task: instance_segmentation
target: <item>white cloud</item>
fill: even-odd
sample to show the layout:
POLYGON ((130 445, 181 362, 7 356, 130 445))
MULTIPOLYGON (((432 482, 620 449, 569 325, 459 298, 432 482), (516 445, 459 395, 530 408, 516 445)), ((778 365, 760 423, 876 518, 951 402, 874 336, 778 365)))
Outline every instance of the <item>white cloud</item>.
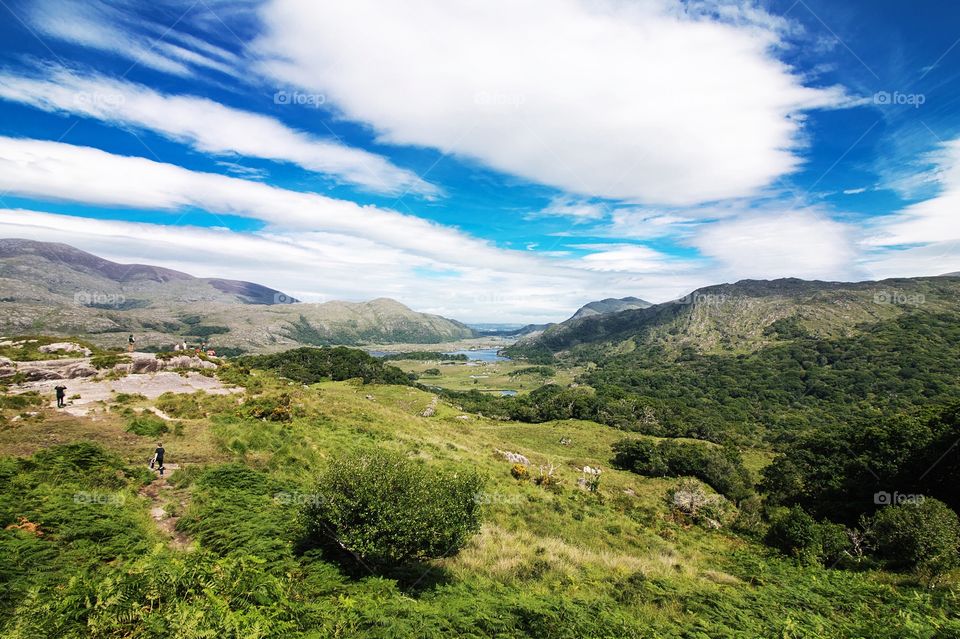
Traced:
POLYGON ((102 220, 23 210, 0 209, 0 237, 21 237, 34 240, 63 242, 122 263, 147 263, 176 269, 201 277, 224 277, 251 281, 270 286, 307 301, 351 300, 359 301, 388 295, 416 309, 468 321, 532 322, 563 320, 584 303, 607 295, 623 296, 641 293, 664 301, 690 289, 690 281, 673 277, 665 285, 662 276, 648 279, 632 274, 592 273, 583 269, 551 267, 532 259, 521 268, 507 261, 492 260, 488 266, 458 264, 439 280, 422 274, 444 270, 444 266, 424 256, 376 241, 338 233, 279 230, 241 233, 228 230, 102 220))
POLYGON ((843 194, 848 195, 852 195, 864 193, 867 189, 864 187, 856 188, 846 189, 842 191, 843 194))
POLYGON ((664 213, 639 209, 623 209, 613 212, 612 223, 606 231, 610 235, 616 237, 638 239, 649 239, 668 236, 678 237, 687 233, 698 222, 690 218, 673 213, 664 213))
POLYGON ((864 257, 864 268, 874 277, 937 275, 960 270, 960 181, 960 139, 944 142, 936 152, 926 155, 925 160, 933 163, 933 169, 919 173, 915 181, 924 181, 935 185, 939 191, 935 196, 907 207, 895 214, 872 219, 863 244, 872 251, 864 257))
POLYGON ((396 194, 411 192, 432 196, 440 191, 409 171, 397 167, 379 155, 307 134, 290 128, 274 118, 225 106, 205 98, 181 95, 166 95, 139 84, 97 76, 82 76, 61 68, 50 71, 48 77, 40 79, 0 73, 0 98, 32 105, 48 111, 69 113, 97 119, 112 124, 150 130, 171 139, 192 145, 196 149, 206 153, 252 157, 297 164, 307 170, 333 176, 337 179, 380 192, 396 194))
POLYGON ((604 271, 618 271, 638 273, 662 272, 670 267, 668 259, 662 254, 648 247, 630 244, 592 244, 590 245, 579 245, 574 248, 586 248, 594 251, 581 258, 581 265, 589 270, 604 271))
POLYGON ((802 110, 841 103, 843 91, 808 88, 797 74, 774 57, 781 29, 760 11, 726 14, 722 23, 671 0, 630 3, 577 0, 491 0, 487 2, 413 0, 403 3, 352 0, 348 3, 318 3, 307 0, 271 0, 260 11, 266 30, 253 49, 263 58, 262 71, 281 81, 322 93, 349 118, 372 125, 389 143, 424 145, 483 162, 499 170, 582 195, 681 205, 749 195, 796 168, 802 110))
POLYGON ((178 37, 176 26, 180 19, 172 25, 158 25, 143 22, 133 11, 97 0, 38 0, 32 3, 24 17, 42 37, 50 37, 109 53, 128 59, 135 65, 140 65, 169 74, 184 77, 193 75, 197 66, 236 77, 242 77, 237 57, 207 43, 202 52, 186 48, 196 41, 188 33, 178 37), (179 45, 169 40, 179 40, 179 45))
POLYGON ((728 280, 745 278, 766 279, 793 277, 808 279, 849 279, 853 274, 857 250, 852 228, 813 211, 802 210, 777 213, 765 212, 717 222, 700 227, 689 241, 700 253, 717 261, 717 267, 713 273, 714 280, 728 280))
POLYGON ((960 139, 943 143, 940 149, 928 158, 936 164, 934 170, 923 174, 928 180, 933 180, 940 190, 936 196, 905 208, 892 216, 887 216, 873 220, 874 232, 868 243, 874 246, 891 246, 956 241, 960 240, 960 223, 957 218, 960 207, 960 139))
POLYGON ((0 137, 0 192, 100 205, 178 212, 194 207, 220 215, 234 215, 264 221, 276 227, 339 232, 418 252, 437 260, 466 261, 483 266, 495 260, 523 267, 536 258, 525 252, 500 250, 485 242, 415 216, 315 194, 287 190, 256 182, 209 173, 198 172, 142 158, 115 155, 97 149, 52 142, 0 137))
POLYGON ((608 215, 610 209, 601 203, 567 197, 555 197, 545 208, 527 215, 527 219, 534 219, 544 217, 559 217, 566 218, 574 224, 585 223, 602 219, 608 215))

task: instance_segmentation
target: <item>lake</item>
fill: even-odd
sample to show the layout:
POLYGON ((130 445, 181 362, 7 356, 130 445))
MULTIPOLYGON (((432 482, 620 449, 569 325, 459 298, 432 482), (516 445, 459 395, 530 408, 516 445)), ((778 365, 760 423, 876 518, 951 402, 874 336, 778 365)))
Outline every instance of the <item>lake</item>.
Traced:
POLYGON ((490 348, 488 349, 460 350, 444 353, 448 355, 465 355, 472 361, 494 362, 503 361, 509 361, 510 358, 499 355, 496 348, 490 348))

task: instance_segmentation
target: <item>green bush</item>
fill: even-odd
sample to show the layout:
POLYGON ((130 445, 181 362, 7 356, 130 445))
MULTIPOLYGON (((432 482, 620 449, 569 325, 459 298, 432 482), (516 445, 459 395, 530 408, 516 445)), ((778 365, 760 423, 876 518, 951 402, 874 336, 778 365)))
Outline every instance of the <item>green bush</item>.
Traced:
POLYGON ((245 401, 242 408, 243 413, 248 416, 257 419, 278 422, 291 422, 294 416, 294 410, 291 404, 292 400, 288 393, 282 393, 275 396, 268 396, 256 398, 250 398, 245 401))
POLYGON ((888 561, 894 567, 912 570, 928 577, 934 577, 957 566, 960 546, 960 522, 956 513, 939 500, 931 498, 924 498, 918 500, 884 508, 878 511, 872 520, 871 531, 878 556, 888 561))
POLYGON ((138 435, 152 437, 157 437, 168 432, 168 427, 166 421, 152 413, 145 412, 132 418, 128 424, 127 431, 138 435))
POLYGON ((773 520, 765 538, 766 543, 786 554, 801 560, 805 563, 814 563, 818 560, 822 550, 818 526, 815 520, 800 507, 795 506, 785 513, 773 520))
POLYGON ((436 469, 394 453, 376 451, 351 455, 335 461, 319 479, 314 498, 307 501, 303 511, 307 542, 317 545, 347 550, 362 561, 383 566, 394 566, 406 562, 454 555, 480 527, 480 503, 476 498, 482 486, 481 477, 473 470, 452 471, 436 469))
POLYGON ((668 440, 658 443, 640 439, 623 439, 613 445, 614 456, 612 462, 615 467, 648 476, 661 477, 695 477, 705 482, 718 492, 735 501, 739 501, 752 494, 752 483, 738 451, 732 448, 721 448, 702 443, 677 442, 668 440))
POLYGON ((824 521, 819 523, 799 506, 795 506, 774 519, 767 532, 765 540, 767 544, 807 564, 820 563, 831 566, 847 556, 850 548, 850 541, 845 526, 824 521))

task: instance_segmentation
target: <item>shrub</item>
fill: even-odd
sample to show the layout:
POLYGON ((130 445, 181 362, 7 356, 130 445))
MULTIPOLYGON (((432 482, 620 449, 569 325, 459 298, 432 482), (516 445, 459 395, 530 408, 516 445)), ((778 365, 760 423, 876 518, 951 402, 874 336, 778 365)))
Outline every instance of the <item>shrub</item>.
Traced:
POLYGON ((511 470, 511 474, 515 479, 520 480, 526 480, 530 478, 530 474, 526 466, 520 463, 517 463, 512 466, 511 470))
POLYGON ((137 435, 153 437, 157 437, 168 432, 168 427, 166 422, 161 418, 151 413, 146 412, 131 419, 126 430, 137 435))
POLYGON ((794 506, 790 510, 773 520, 765 538, 766 543, 786 554, 799 559, 805 563, 816 563, 821 553, 820 537, 817 522, 800 507, 794 506))
POLYGON ((831 566, 846 556, 850 556, 851 541, 846 528, 842 525, 831 523, 826 521, 819 523, 799 506, 795 506, 773 520, 765 538, 767 544, 807 564, 818 563, 831 566))
POLYGON ((269 396, 251 399, 244 402, 243 409, 244 414, 254 418, 277 422, 290 422, 293 418, 293 409, 291 405, 291 396, 287 393, 283 393, 277 396, 269 396))
POLYGON ((479 530, 481 505, 475 497, 483 486, 480 476, 473 470, 450 471, 435 469, 397 454, 377 451, 351 455, 333 462, 317 483, 316 498, 309 500, 303 511, 307 541, 316 545, 344 549, 363 561, 379 565, 394 565, 413 560, 423 560, 453 555, 479 530))
POLYGON ((916 571, 920 574, 932 578, 958 565, 958 549, 960 545, 960 525, 957 514, 939 500, 930 498, 882 508, 872 519, 872 535, 878 556, 889 561, 892 566, 916 571))
POLYGON ((752 494, 751 480, 738 451, 730 447, 723 448, 700 443, 689 443, 666 440, 657 444, 647 440, 635 439, 624 439, 613 444, 614 455, 612 463, 616 467, 649 476, 677 477, 688 476, 700 479, 725 496, 738 502, 752 494))
POLYGON ((667 502, 675 513, 690 518, 693 522, 706 525, 711 528, 719 528, 726 524, 732 517, 733 511, 729 503, 722 495, 708 494, 701 483, 695 479, 681 479, 676 487, 667 492, 667 502))

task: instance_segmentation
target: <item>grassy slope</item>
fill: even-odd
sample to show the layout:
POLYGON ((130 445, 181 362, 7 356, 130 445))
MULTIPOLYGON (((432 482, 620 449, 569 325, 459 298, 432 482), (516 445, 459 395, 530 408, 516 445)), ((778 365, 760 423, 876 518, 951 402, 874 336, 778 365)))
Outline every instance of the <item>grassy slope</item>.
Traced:
MULTIPOLYGON (((179 487, 193 496, 185 517, 187 531, 199 541, 198 566, 204 563, 203 547, 224 555, 239 549, 261 554, 268 563, 249 574, 270 573, 276 561, 285 568, 272 571, 290 590, 327 607, 317 619, 292 615, 285 635, 256 634, 248 625, 228 636, 293 636, 298 623, 325 624, 325 636, 455 636, 481 624, 489 629, 475 636, 492 635, 503 617, 501 636, 684 636, 688 637, 811 636, 957 636, 942 627, 948 591, 925 592, 886 572, 861 574, 800 567, 774 556, 758 544, 722 531, 711 532, 674 523, 662 501, 673 480, 647 479, 608 468, 610 445, 624 433, 588 422, 568 421, 535 425, 460 417, 457 408, 441 403, 434 418, 419 417, 432 395, 403 386, 360 386, 351 382, 325 383, 306 388, 259 375, 266 390, 292 392, 301 416, 288 426, 239 418, 220 400, 200 399, 199 406, 211 409, 211 416, 184 420, 181 437, 165 436, 169 460, 184 463, 179 487), (459 555, 430 565, 431 578, 407 590, 375 578, 329 577, 330 567, 295 558, 290 550, 295 528, 294 507, 270 498, 275 490, 309 494, 311 477, 328 459, 347 451, 372 446, 391 447, 436 463, 474 465, 489 477, 484 498, 488 505, 484 530, 459 555), (554 494, 509 476, 510 464, 494 454, 495 448, 523 453, 535 464, 555 464, 565 488, 554 494), (580 465, 605 468, 599 496, 576 489, 580 465), (265 497, 245 501, 236 466, 222 466, 228 461, 253 470, 265 497), (230 489, 217 492, 216 481, 204 479, 203 471, 220 467, 230 489), (326 574, 323 589, 314 584, 326 574)), ((117 409, 97 415, 98 422, 58 415, 24 422, 0 432, 0 455, 21 455, 73 439, 97 441, 131 464, 143 464, 154 440, 124 433, 126 421, 117 409)), ((132 498, 123 503, 129 518, 140 523, 126 534, 139 538, 136 554, 158 540, 146 522, 147 501, 132 498)), ((23 542, 24 533, 0 530, 0 546, 23 542)), ((264 605, 281 617, 287 609, 267 597, 264 605)), ((61 544, 54 524, 43 543, 61 544)), ((71 571, 68 562, 54 580, 62 585, 71 571)), ((131 408, 147 406, 146 400, 133 400, 131 408)), ((182 406, 196 416, 196 405, 182 406)), ((229 601, 237 609, 250 603, 229 601)))

